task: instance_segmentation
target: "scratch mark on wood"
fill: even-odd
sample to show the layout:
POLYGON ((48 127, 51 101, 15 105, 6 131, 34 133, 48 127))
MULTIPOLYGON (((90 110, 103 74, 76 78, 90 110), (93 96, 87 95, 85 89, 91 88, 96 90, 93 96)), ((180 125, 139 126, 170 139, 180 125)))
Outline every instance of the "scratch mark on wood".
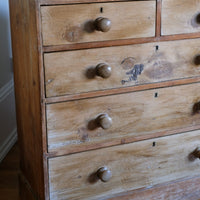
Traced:
POLYGON ((45 84, 47 85, 51 83, 51 81, 52 83, 54 79, 50 79, 46 81, 45 84))

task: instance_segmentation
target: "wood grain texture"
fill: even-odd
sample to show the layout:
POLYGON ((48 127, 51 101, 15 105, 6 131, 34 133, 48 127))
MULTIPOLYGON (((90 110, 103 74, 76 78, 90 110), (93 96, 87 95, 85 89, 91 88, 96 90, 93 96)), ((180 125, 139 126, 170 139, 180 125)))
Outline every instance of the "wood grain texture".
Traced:
POLYGON ((195 83, 200 81, 200 77, 192 77, 194 78, 181 79, 177 80, 160 82, 156 83, 140 85, 138 85, 131 87, 118 88, 106 90, 102 90, 93 92, 85 93, 75 94, 64 96, 62 96, 47 98, 44 100, 46 103, 55 103, 72 100, 83 99, 94 97, 104 96, 122 93, 133 92, 137 91, 141 91, 149 89, 160 88, 167 87, 176 86, 184 84, 188 84, 195 83))
POLYGON ((38 199, 44 199, 44 191, 45 185, 44 181, 43 156, 42 131, 41 112, 41 103, 40 88, 38 48, 36 16, 36 12, 37 6, 34 0, 10 0, 10 17, 11 21, 12 43, 13 52, 14 72, 16 103, 17 118, 18 134, 20 150, 20 169, 34 191, 35 195, 38 199))
POLYGON ((155 14, 156 10, 155 1, 133 1, 131 2, 100 3, 92 4, 70 5, 51 6, 47 6, 41 7, 42 23, 42 27, 43 43, 45 46, 54 45, 68 44, 73 43, 80 43, 96 41, 106 41, 116 39, 136 38, 143 37, 151 37, 155 35, 155 14), (99 17, 105 17, 110 19, 112 23, 111 30, 105 33, 98 31, 94 31, 93 21, 99 17), (101 13, 101 7, 103 10, 101 13))
POLYGON ((119 195, 118 197, 116 196, 112 198, 109 198, 109 200, 159 200, 199 200, 200 198, 200 192, 199 187, 200 181, 200 177, 196 177, 187 179, 179 180, 178 180, 173 183, 162 184, 152 188, 148 189, 140 189, 136 191, 127 193, 123 195, 124 194, 119 195))
POLYGON ((171 35, 176 34, 189 33, 200 32, 200 25, 196 20, 197 15, 199 14, 200 0, 162 0, 162 35, 171 35))
MULTIPOLYGON (((38 0, 38 2, 41 6, 44 5, 57 5, 70 4, 74 4, 79 3, 77 4, 86 3, 95 3, 110 2, 120 2, 135 1, 139 1, 137 0, 38 0)), ((141 1, 156 1, 154 0, 138 0, 141 1)))
POLYGON ((188 177, 194 177, 200 174, 200 160, 190 161, 188 157, 200 143, 199 138, 200 131, 198 131, 181 134, 162 138, 143 141, 126 145, 118 146, 87 152, 54 158, 49 160, 50 190, 50 200, 65 199, 82 199, 92 200, 99 199, 105 199, 114 194, 140 188, 151 187, 157 184, 188 177), (107 166, 107 168, 111 170, 112 174, 111 180, 105 183, 102 182, 97 179, 92 179, 97 170, 103 166, 107 166))
POLYGON ((123 143, 127 140, 137 140, 146 137, 150 138, 156 135, 160 136, 165 132, 189 127, 194 128, 200 125, 200 114, 193 114, 193 106, 200 101, 200 96, 198 92, 200 85, 199 83, 189 85, 179 86, 168 88, 157 89, 139 92, 123 94, 97 98, 73 101, 47 105, 47 122, 48 144, 49 152, 62 152, 79 151, 79 148, 83 147, 86 149, 91 146, 96 147, 100 145, 102 147, 114 142, 123 143), (102 113, 107 113, 111 119, 112 117, 112 126, 107 130, 97 127, 94 120, 102 113))
POLYGON ((196 56, 199 55, 199 50, 200 40, 198 39, 189 40, 166 42, 152 43, 119 47, 104 48, 72 51, 53 53, 44 54, 45 76, 46 92, 46 96, 50 97, 67 95, 93 91, 117 88, 151 83, 172 80, 195 77, 200 75, 200 65, 196 65, 194 62, 196 56), (97 75, 96 66, 101 63, 105 63, 112 68, 111 77, 105 79, 97 75))

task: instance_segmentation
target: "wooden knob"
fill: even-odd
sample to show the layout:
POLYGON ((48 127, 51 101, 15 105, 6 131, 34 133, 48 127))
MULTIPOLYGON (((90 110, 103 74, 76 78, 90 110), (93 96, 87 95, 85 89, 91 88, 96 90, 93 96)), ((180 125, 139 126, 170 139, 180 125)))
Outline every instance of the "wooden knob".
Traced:
POLYGON ((196 65, 200 65, 200 55, 196 55, 194 59, 194 64, 196 65))
POLYGON ((192 110, 193 108, 193 115, 198 114, 200 113, 200 101, 194 104, 192 110))
POLYGON ((198 15, 197 13, 196 19, 196 23, 200 24, 200 12, 198 15))
POLYGON ((199 158, 200 160, 200 147, 198 147, 192 152, 194 153, 192 153, 195 158, 199 158))
POLYGON ((110 30, 111 26, 111 21, 107 18, 100 17, 96 19, 94 23, 96 24, 94 24, 97 31, 108 32, 110 30))
POLYGON ((112 173, 107 167, 104 167, 100 168, 97 172, 97 177, 103 182, 107 182, 111 179, 112 175, 112 173))
POLYGON ((112 124, 112 119, 106 114, 101 114, 101 115, 97 117, 96 122, 97 120, 97 123, 101 128, 106 129, 110 128, 112 124))
POLYGON ((107 78, 111 76, 111 72, 112 70, 110 66, 104 63, 101 63, 97 65, 96 68, 96 74, 101 77, 103 78, 107 78))

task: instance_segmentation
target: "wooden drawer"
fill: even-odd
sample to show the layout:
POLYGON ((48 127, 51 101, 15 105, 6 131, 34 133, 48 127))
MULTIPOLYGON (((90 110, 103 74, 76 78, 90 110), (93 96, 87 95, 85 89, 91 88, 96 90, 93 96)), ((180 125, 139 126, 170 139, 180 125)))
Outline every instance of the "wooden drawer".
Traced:
POLYGON ((115 194, 118 193, 140 188, 150 187, 161 183, 175 180, 187 177, 193 177, 200 174, 200 160, 194 158, 199 156, 200 150, 196 151, 200 144, 200 131, 195 131, 182 134, 138 142, 126 145, 118 146, 71 155, 54 158, 49 160, 50 193, 50 200, 65 199, 75 200, 82 199, 92 200, 99 199, 106 199, 115 194), (111 179, 107 182, 102 182, 100 178, 105 179, 105 172, 98 180, 96 172, 102 167, 106 167, 112 174, 111 179))
POLYGON ((162 0, 162 35, 180 34, 200 32, 200 10, 199 12, 200 4, 200 0, 162 0))
MULTIPOLYGON (((49 6, 45 6, 41 7, 42 25, 43 45, 57 45, 75 43, 80 43, 96 41, 101 41, 132 38, 146 37, 150 37, 155 35, 155 22, 156 4, 155 0, 151 1, 145 1, 120 2, 110 3, 101 3, 85 4, 69 5, 49 6), (98 17, 102 17, 111 20, 111 27, 108 32, 96 31, 94 23, 98 17)), ((106 21, 104 26, 99 25, 104 31, 106 26, 110 26, 106 21)))
POLYGON ((189 40, 168 42, 152 43, 119 47, 113 47, 94 49, 73 51, 53 53, 48 53, 44 55, 46 95, 48 97, 72 94, 93 91, 131 86, 156 82, 179 79, 198 76, 200 75, 200 58, 199 53, 200 39, 189 40), (100 67, 100 71, 98 76, 97 66, 102 63, 107 64, 100 67), (107 73, 111 77, 104 78, 107 73))
POLYGON ((144 91, 96 98, 59 103, 47 105, 46 109, 47 113, 47 122, 48 148, 49 152, 55 152, 64 153, 74 152, 122 143, 149 138, 157 136, 169 134, 177 131, 192 130, 200 126, 200 114, 198 114, 200 107, 200 95, 198 91, 200 90, 200 83, 194 84, 144 91), (98 117, 102 114, 108 114, 102 118, 104 119, 98 117))

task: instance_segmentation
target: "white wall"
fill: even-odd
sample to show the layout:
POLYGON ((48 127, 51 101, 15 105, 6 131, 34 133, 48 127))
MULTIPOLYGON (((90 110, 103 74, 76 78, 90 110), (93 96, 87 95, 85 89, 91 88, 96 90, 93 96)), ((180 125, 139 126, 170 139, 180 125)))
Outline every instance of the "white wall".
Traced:
POLYGON ((9 13, 9 9, 8 0, 0 0, 0 162, 4 157, 16 141, 17 138, 16 133, 15 107, 14 97, 13 80, 12 59, 10 34, 9 13))

